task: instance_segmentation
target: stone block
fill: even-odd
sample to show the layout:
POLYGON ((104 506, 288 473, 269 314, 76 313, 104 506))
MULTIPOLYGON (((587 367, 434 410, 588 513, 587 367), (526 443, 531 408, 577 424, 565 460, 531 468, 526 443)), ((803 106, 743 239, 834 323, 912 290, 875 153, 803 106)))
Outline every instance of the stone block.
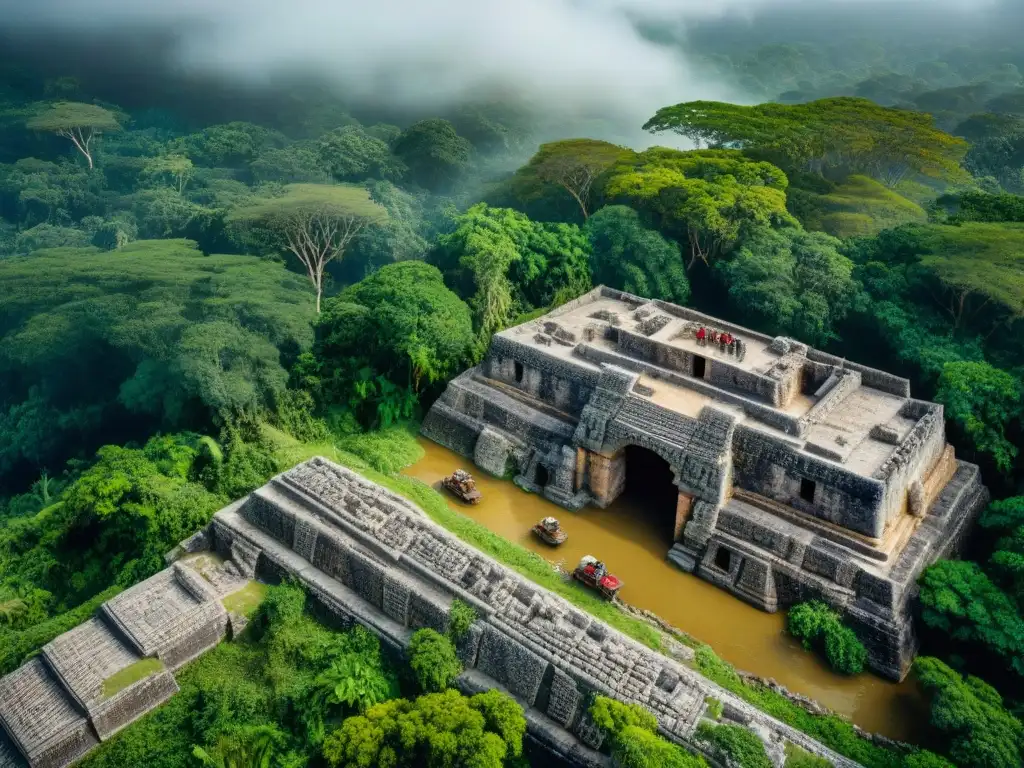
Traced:
POLYGON ((560 670, 554 669, 548 701, 547 715, 564 727, 568 728, 576 716, 582 702, 582 697, 573 678, 560 670))
POLYGON ((496 680, 531 706, 535 701, 548 666, 548 662, 494 626, 488 624, 484 626, 477 661, 477 669, 496 680))
POLYGON ((475 464, 486 472, 498 477, 506 477, 512 469, 510 460, 512 455, 513 446, 506 438, 491 427, 485 426, 481 431, 475 445, 473 459, 475 464))

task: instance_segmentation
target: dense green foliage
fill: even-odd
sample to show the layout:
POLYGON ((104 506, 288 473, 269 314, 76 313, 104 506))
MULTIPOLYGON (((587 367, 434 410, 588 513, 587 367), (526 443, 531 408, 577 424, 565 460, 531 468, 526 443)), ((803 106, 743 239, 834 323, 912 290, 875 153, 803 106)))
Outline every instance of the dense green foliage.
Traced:
POLYGON ((1024 757, 1024 724, 1004 709, 1002 699, 995 689, 977 677, 969 676, 965 679, 958 673, 937 659, 922 656, 914 662, 914 674, 932 701, 931 723, 946 739, 949 756, 962 768, 1009 768, 1020 765, 1024 757))
POLYGON ((617 766, 624 768, 704 768, 708 764, 702 757, 690 754, 657 734, 657 721, 652 714, 635 703, 627 704, 601 696, 596 696, 588 711, 595 725, 602 729, 606 736, 605 743, 617 766))
POLYGON ((462 665, 457 656, 453 643, 445 636, 429 628, 419 629, 413 634, 408 650, 409 664, 421 689, 426 693, 438 693, 450 687, 462 670, 462 665))
POLYGON ((768 768, 773 765, 767 754, 764 744, 757 735, 745 727, 737 725, 717 725, 704 721, 697 726, 696 738, 707 743, 716 760, 724 764, 746 768, 768 768))
POLYGON ((793 636, 802 641, 805 648, 814 648, 823 652, 831 667, 842 674, 858 674, 863 670, 867 657, 867 651, 852 630, 842 624, 841 615, 820 600, 796 604, 789 611, 787 618, 787 629, 793 636))

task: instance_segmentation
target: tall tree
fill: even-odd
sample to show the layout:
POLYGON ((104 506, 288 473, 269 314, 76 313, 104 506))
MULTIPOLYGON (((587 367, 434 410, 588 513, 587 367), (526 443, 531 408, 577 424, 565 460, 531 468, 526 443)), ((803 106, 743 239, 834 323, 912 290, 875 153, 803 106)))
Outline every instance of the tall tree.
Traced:
POLYGON ((438 191, 451 185, 468 167, 472 153, 472 146, 469 141, 459 135, 449 121, 442 119, 429 119, 416 122, 408 128, 393 142, 393 153, 409 168, 411 177, 416 183, 432 191, 438 191))
POLYGON ((157 179, 169 179, 179 195, 183 195, 186 186, 193 173, 193 163, 186 155, 164 155, 152 159, 145 164, 141 173, 142 178, 157 179))
POLYGON ((316 312, 320 312, 325 270, 328 263, 343 256, 347 246, 364 228, 382 223, 388 219, 387 210, 373 201, 365 188, 348 185, 295 184, 286 186, 280 196, 262 199, 234 210, 228 216, 229 224, 242 239, 257 242, 291 252, 305 268, 316 293, 316 312))
POLYGON ((660 109, 643 127, 654 133, 669 131, 685 136, 700 145, 741 148, 780 163, 788 170, 805 170, 822 173, 830 169, 846 173, 866 173, 892 187, 912 174, 944 179, 962 179, 960 164, 968 147, 967 143, 936 128, 931 115, 921 112, 883 107, 863 98, 838 97, 791 105, 772 103, 750 106, 704 101, 684 103, 660 109))
POLYGON ((577 203, 585 220, 590 216, 590 195, 595 182, 601 174, 618 162, 632 155, 630 150, 607 142, 589 139, 572 139, 543 144, 525 167, 520 170, 518 175, 525 177, 532 176, 544 183, 557 185, 567 192, 577 203))
POLYGON ((32 130, 49 132, 68 139, 86 159, 91 170, 94 166, 91 144, 95 137, 106 131, 118 131, 121 127, 113 113, 96 105, 78 102, 59 102, 47 106, 26 121, 26 127, 32 130))
POLYGON ((608 171, 604 188, 605 198, 626 203, 637 209, 665 235, 689 245, 690 258, 686 269, 691 269, 698 260, 710 265, 713 259, 731 250, 745 229, 755 226, 791 225, 794 221, 786 209, 787 176, 772 163, 752 161, 737 150, 707 150, 686 152, 656 147, 621 161, 608 171))
POLYGON ((691 293, 679 246, 655 231, 644 227, 637 212, 627 206, 612 205, 602 208, 589 219, 585 229, 592 244, 591 267, 594 282, 641 296, 685 304, 691 293))

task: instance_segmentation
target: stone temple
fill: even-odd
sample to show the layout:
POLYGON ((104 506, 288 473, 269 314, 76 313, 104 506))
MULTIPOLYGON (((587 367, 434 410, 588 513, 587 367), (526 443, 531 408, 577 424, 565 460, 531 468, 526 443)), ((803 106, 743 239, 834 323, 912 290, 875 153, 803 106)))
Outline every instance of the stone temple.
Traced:
POLYGON ((668 557, 680 566, 769 612, 811 598, 821 598, 838 608, 868 647, 871 667, 894 680, 905 677, 917 646, 910 615, 916 580, 924 567, 955 550, 989 497, 976 466, 956 459, 945 439, 943 406, 911 398, 908 380, 830 355, 788 338, 774 338, 674 305, 600 287, 542 317, 494 335, 484 362, 454 379, 423 421, 423 435, 473 460, 478 466, 575 511, 589 505, 605 507, 631 486, 652 503, 664 490, 668 557), (740 347, 710 342, 710 330, 733 335, 740 347))

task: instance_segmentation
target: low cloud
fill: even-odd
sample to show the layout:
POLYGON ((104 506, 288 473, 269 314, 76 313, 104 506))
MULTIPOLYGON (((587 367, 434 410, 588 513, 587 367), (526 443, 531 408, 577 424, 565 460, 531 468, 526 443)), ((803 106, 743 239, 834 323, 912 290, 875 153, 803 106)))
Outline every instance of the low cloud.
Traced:
MULTIPOLYGON (((675 26, 727 14, 752 14, 771 6, 771 0, 473 0, 116 0, 0 0, 0 26, 106 34, 158 29, 173 35, 172 61, 184 70, 213 71, 257 83, 284 72, 312 72, 337 82, 352 97, 410 108, 439 107, 490 91, 520 92, 558 115, 602 115, 621 126, 632 126, 632 139, 639 140, 639 126, 661 105, 696 99, 742 99, 742 95, 702 74, 679 47, 660 46, 644 38, 637 29, 636 20, 675 26)), ((902 0, 923 6, 936 14, 935 0, 902 0)), ((866 0, 829 0, 837 6, 866 0)), ((945 0, 946 7, 956 7, 960 0, 945 0)), ((986 0, 969 0, 974 9, 986 0)))

